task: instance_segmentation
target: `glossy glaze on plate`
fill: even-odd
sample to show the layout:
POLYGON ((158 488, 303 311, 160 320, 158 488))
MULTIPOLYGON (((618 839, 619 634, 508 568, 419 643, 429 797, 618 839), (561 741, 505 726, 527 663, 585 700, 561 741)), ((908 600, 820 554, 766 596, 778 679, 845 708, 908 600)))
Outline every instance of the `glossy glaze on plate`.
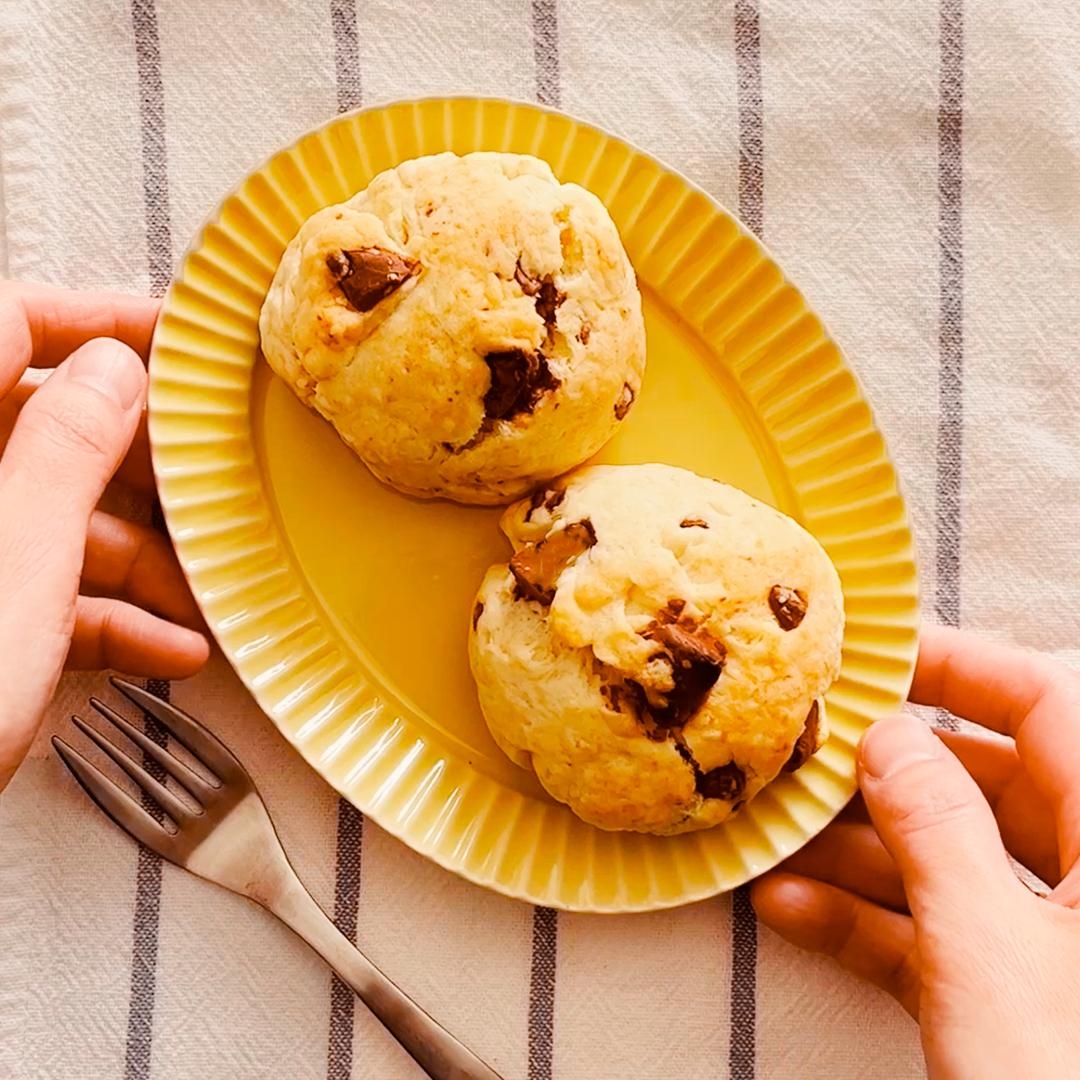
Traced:
POLYGON ((187 253, 165 302, 151 357, 150 432, 162 503, 178 552, 209 625, 245 683, 284 734, 328 781, 380 825, 451 870, 504 893, 558 908, 609 912, 653 909, 697 900, 734 887, 775 864, 827 824, 854 791, 854 748, 864 727, 898 707, 909 687, 917 644, 918 592, 910 531, 893 468, 853 374, 815 316, 760 245, 706 195, 647 156, 596 129, 529 105, 478 99, 437 99, 395 105, 338 117, 272 158, 226 198, 187 253), (258 309, 284 247, 307 215, 364 187, 374 174, 409 157, 446 150, 496 149, 535 154, 549 161, 559 178, 588 186, 608 205, 640 278, 648 333, 649 369, 636 409, 597 461, 665 461, 735 484, 795 516, 820 539, 841 572, 848 618, 842 675, 828 697, 832 738, 807 767, 772 784, 729 825, 670 839, 598 831, 579 821, 497 751, 481 719, 468 670, 465 639, 472 597, 486 567, 508 555, 496 525, 499 511, 409 500, 378 484, 322 420, 306 410, 258 358, 258 309))

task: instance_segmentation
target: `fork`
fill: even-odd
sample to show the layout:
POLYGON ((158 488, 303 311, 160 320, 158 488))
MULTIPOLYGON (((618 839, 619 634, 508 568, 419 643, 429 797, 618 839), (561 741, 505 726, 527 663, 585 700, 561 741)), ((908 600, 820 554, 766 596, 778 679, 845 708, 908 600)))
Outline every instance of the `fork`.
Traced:
POLYGON ((160 813, 148 811, 74 747, 55 735, 51 741, 59 756, 89 796, 115 824, 162 858, 262 905, 308 943, 353 990, 432 1080, 499 1080, 503 1079, 442 1027, 386 977, 337 928, 305 888, 289 862, 262 799, 246 769, 225 745, 192 717, 133 683, 114 677, 110 683, 140 710, 157 720, 167 734, 186 749, 206 772, 205 778, 97 698, 90 698, 90 706, 179 784, 187 799, 157 779, 133 756, 77 715, 71 721, 132 779, 160 813), (175 831, 168 829, 164 816, 175 824, 175 831))

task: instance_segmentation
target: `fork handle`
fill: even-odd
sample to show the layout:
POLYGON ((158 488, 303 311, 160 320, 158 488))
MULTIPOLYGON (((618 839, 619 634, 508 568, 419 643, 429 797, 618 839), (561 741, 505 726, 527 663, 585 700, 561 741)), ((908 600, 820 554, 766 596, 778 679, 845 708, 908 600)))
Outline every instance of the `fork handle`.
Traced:
POLYGON ((269 896, 256 898, 313 948, 365 1004, 432 1080, 504 1080, 499 1075, 443 1028, 389 979, 341 933, 293 872, 269 896))

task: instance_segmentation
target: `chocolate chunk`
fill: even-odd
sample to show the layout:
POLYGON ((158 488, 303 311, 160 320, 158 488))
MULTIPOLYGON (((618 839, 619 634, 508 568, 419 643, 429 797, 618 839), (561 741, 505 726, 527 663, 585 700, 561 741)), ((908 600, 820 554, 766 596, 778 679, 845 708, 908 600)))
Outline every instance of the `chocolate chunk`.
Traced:
POLYGON ((472 449, 480 443, 493 429, 494 423, 491 419, 485 418, 477 432, 464 443, 456 444, 445 441, 441 443, 442 448, 451 454, 458 454, 472 449))
POLYGON ((808 713, 803 730, 795 744, 790 757, 782 769, 786 772, 793 772, 801 768, 817 749, 820 731, 820 710, 818 700, 814 700, 808 713))
POLYGON ((649 706, 649 713, 656 724, 663 727, 676 727, 686 724, 702 705, 721 674, 726 654, 724 646, 705 630, 688 628, 682 625, 669 623, 656 625, 645 632, 644 636, 662 646, 671 663, 674 686, 666 695, 666 707, 649 706))
POLYGON ((591 333, 591 324, 587 321, 582 323, 577 335, 579 342, 584 345, 587 345, 590 339, 591 333))
POLYGON ((515 269, 515 279, 526 296, 535 297, 535 308, 550 333, 555 324, 557 307, 565 301, 565 295, 555 286, 552 275, 546 275, 542 278, 531 277, 523 269, 519 260, 515 269))
POLYGON ((658 625, 667 625, 678 622, 686 606, 686 601, 680 598, 670 598, 664 608, 658 612, 656 622, 651 624, 646 632, 646 636, 658 625))
POLYGON ((559 577, 570 563, 596 543, 596 535, 590 520, 586 519, 567 526, 564 530, 552 533, 537 543, 527 545, 515 553, 510 561, 509 568, 515 580, 515 596, 520 599, 535 601, 548 607, 553 601, 559 577))
POLYGON ((676 732, 674 736, 675 749, 683 760, 691 766, 694 774, 696 791, 705 798, 721 799, 733 802, 732 814, 745 804, 741 797, 746 785, 746 776, 740 767, 734 762, 703 772, 681 733, 676 732))
MULTIPOLYGON (((644 688, 634 680, 624 679, 615 672, 615 681, 605 683, 602 687, 601 691, 609 707, 616 712, 629 714, 640 720, 649 721, 649 705, 644 688)), ((644 732, 647 737, 656 741, 664 741, 668 736, 668 730, 658 728, 650 723, 646 723, 644 732)))
POLYGON ((629 383, 625 383, 620 396, 614 407, 614 413, 617 419, 621 421, 625 418, 634 402, 636 394, 629 383))
POLYGON ((746 775, 736 763, 732 762, 698 774, 696 781, 696 789, 706 799, 720 799, 733 802, 739 800, 746 787, 746 775))
POLYGON ((539 292, 540 286, 540 280, 529 276, 523 269, 519 260, 516 265, 514 277, 525 295, 530 297, 534 296, 539 292))
POLYGON ((680 523, 680 528, 691 528, 695 527, 707 529, 709 528, 708 522, 700 518, 685 518, 680 523))
POLYGON ((640 717, 651 716, 650 704, 646 690, 640 683, 629 678, 625 683, 623 689, 623 696, 629 707, 629 711, 640 717))
POLYGON ((529 509, 525 516, 525 521, 530 521, 534 512, 542 506, 550 512, 555 510, 565 499, 565 490, 555 488, 551 489, 540 489, 534 492, 530 497, 529 509))
POLYGON ((512 349, 507 351, 490 353, 484 357, 490 372, 490 385, 484 397, 485 416, 492 420, 509 419, 518 414, 531 412, 542 394, 555 389, 560 382, 550 371, 546 358, 539 353, 527 353, 521 349, 512 349))
POLYGON ((687 723, 701 707, 722 671, 727 649, 712 634, 698 625, 698 621, 685 614, 686 600, 672 597, 640 636, 662 647, 650 659, 665 661, 671 670, 672 689, 665 691, 647 688, 635 680, 617 676, 603 692, 614 711, 633 713, 642 724, 645 735, 660 741, 671 735, 680 740, 682 734, 677 730, 687 723))
POLYGON ((705 798, 722 799, 733 803, 732 810, 733 814, 745 804, 742 797, 746 784, 746 776, 742 769, 734 762, 703 772, 681 733, 675 732, 674 737, 675 749, 693 770, 695 778, 695 790, 705 798))
POLYGON ((674 746, 676 751, 683 760, 691 766, 695 776, 695 780, 701 774, 696 760, 681 734, 676 733, 674 740, 674 746))
POLYGON ((549 331, 556 325, 556 309, 565 301, 565 294, 559 291, 549 275, 542 280, 536 297, 535 306, 537 312, 543 320, 549 331))
POLYGON ((480 618, 484 611, 484 604, 478 601, 474 607, 472 615, 472 626, 474 630, 476 629, 480 618))
POLYGON ((351 306, 358 312, 368 312, 421 270, 420 263, 416 260, 379 247, 365 247, 358 249, 329 253, 326 258, 326 265, 351 306))
POLYGON ((622 685, 617 683, 603 683, 601 686, 601 693, 606 703, 611 710, 618 713, 623 713, 624 695, 622 685))
POLYGON ((525 516, 525 521, 529 521, 534 511, 538 509, 544 502, 547 492, 543 489, 538 489, 531 494, 529 504, 529 509, 525 516))
POLYGON ((769 605, 778 623, 783 630, 789 631, 798 627, 805 616, 807 609, 807 597, 800 591, 775 584, 769 592, 769 605))

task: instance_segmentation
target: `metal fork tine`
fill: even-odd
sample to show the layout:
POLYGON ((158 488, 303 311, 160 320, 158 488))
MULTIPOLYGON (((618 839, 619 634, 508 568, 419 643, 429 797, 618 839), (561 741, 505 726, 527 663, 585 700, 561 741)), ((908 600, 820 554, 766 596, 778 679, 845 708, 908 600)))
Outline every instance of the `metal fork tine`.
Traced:
POLYGON ((110 683, 134 704, 153 717, 189 751, 220 779, 226 779, 225 773, 238 770, 244 772, 243 768, 233 754, 214 736, 204 727, 177 707, 162 700, 140 686, 116 677, 110 677, 110 683))
POLYGON ((197 800, 201 802, 214 790, 214 786, 197 774, 165 748, 154 742, 117 712, 95 697, 91 697, 89 701, 92 708, 117 728, 149 757, 156 762, 197 800))
POLYGON ((149 772, 136 762, 110 740, 75 714, 71 718, 74 725, 88 737, 111 759, 179 825, 202 813, 202 809, 192 810, 163 784, 151 776, 149 772))
POLYGON ((53 736, 51 741, 57 753, 87 794, 109 818, 125 831, 152 850, 168 858, 167 849, 172 838, 168 831, 129 795, 120 788, 79 752, 57 736, 53 736))

